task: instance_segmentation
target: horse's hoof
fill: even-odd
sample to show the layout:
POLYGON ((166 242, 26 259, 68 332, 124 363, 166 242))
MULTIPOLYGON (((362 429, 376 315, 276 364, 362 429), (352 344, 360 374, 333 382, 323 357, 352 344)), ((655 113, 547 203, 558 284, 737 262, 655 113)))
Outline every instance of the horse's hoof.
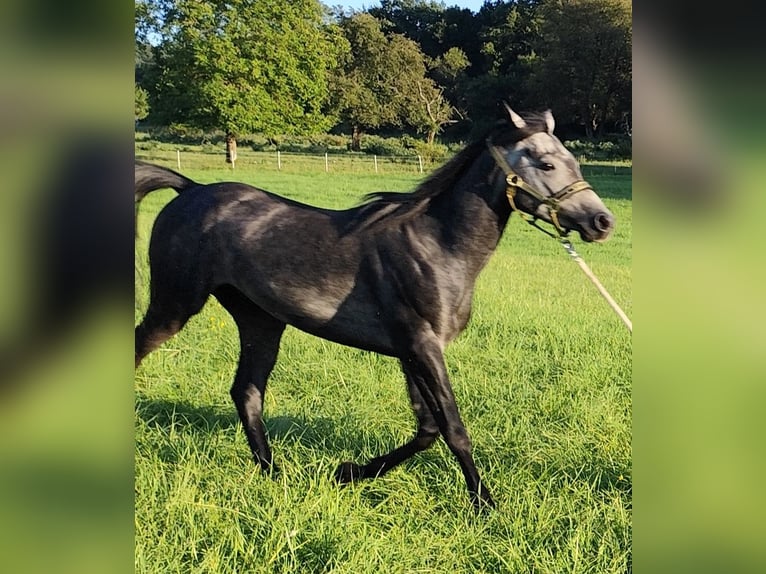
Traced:
POLYGON ((335 472, 335 478, 338 483, 343 484, 348 484, 362 477, 362 470, 360 466, 352 462, 342 462, 335 472))
POLYGON ((471 498, 475 511, 478 512, 497 509, 497 505, 487 491, 483 489, 481 495, 476 494, 472 492, 471 498))
POLYGON ((260 459, 255 459, 255 463, 260 469, 262 473, 274 479, 278 478, 280 471, 280 467, 272 462, 265 461, 260 459))

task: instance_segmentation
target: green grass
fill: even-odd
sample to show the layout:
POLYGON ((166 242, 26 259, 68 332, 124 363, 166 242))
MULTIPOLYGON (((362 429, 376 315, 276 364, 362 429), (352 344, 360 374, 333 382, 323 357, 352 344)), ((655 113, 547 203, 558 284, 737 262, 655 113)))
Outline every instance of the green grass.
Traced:
MULTIPOLYGON (((236 329, 225 311, 213 300, 182 332, 146 359, 136 374, 135 556, 137 572, 425 572, 623 573, 631 569, 631 337, 600 296, 556 242, 512 217, 502 242, 478 282, 470 326, 447 350, 447 362, 461 414, 472 438, 477 466, 500 508, 477 516, 471 508, 460 468, 442 441, 381 478, 340 489, 330 477, 341 460, 365 461, 409 439, 414 427, 402 376, 395 360, 342 347, 288 328, 265 399, 265 419, 281 474, 274 480, 256 472, 228 392, 238 353, 236 329)), ((370 190, 413 190, 420 175, 306 174, 238 170, 234 179, 229 172, 203 166, 183 172, 202 181, 237 179, 319 206, 351 206, 370 190)), ((631 180, 622 175, 589 177, 619 221, 614 237, 603 245, 576 243, 577 249, 630 316, 631 308, 631 180)), ((141 205, 136 249, 137 321, 147 304, 146 246, 153 217, 174 194, 164 191, 149 195, 141 205)))

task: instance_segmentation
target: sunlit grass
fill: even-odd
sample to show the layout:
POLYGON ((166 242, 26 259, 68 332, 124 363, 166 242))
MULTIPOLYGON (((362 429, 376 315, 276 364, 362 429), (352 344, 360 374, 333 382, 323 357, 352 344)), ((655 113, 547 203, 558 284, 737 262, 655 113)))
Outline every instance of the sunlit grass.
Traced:
MULTIPOLYGON (((447 361, 462 416, 473 439, 476 462, 500 509, 477 516, 470 506, 460 468, 442 442, 379 479, 340 489, 330 477, 340 460, 365 461, 407 440, 415 428, 399 367, 395 360, 340 346, 288 328, 265 399, 265 419, 281 474, 272 480, 255 470, 228 391, 239 355, 236 328, 224 310, 213 300, 181 333, 147 358, 136 375, 136 570, 140 572, 575 572, 622 573, 630 570, 632 477, 631 468, 631 336, 557 243, 513 217, 498 249, 478 281, 472 319, 466 331, 447 349, 447 361)), ((200 181, 238 179, 309 203, 329 207, 350 207, 369 191, 414 189, 421 175, 238 173, 203 168, 182 170, 200 181)), ((590 179, 619 220, 614 238, 605 244, 576 247, 627 312, 631 311, 631 205, 630 178, 603 176, 590 179)), ((146 249, 153 217, 175 194, 164 191, 148 196, 140 208, 136 266, 137 321, 147 305, 146 249)))

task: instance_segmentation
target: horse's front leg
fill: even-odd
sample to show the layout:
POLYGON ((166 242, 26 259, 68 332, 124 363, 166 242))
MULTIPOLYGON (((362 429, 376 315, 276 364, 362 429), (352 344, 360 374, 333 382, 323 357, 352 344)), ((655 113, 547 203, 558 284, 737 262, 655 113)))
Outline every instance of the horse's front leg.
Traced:
POLYGON ((415 438, 384 456, 379 457, 362 466, 351 463, 343 463, 336 472, 336 478, 341 482, 348 482, 361 478, 371 478, 383 474, 401 462, 431 445, 436 437, 436 429, 440 432, 461 466, 472 502, 478 508, 483 505, 494 507, 495 503, 480 478, 473 458, 471 441, 461 420, 448 377, 441 346, 434 336, 417 336, 408 349, 402 362, 407 379, 414 410, 420 425, 415 438))
POLYGON ((468 434, 462 422, 448 376, 441 345, 434 336, 422 335, 415 340, 406 359, 420 376, 415 377, 424 400, 430 409, 445 441, 461 466, 472 503, 478 508, 484 505, 495 508, 495 504, 488 490, 481 480, 472 455, 472 445, 468 434))

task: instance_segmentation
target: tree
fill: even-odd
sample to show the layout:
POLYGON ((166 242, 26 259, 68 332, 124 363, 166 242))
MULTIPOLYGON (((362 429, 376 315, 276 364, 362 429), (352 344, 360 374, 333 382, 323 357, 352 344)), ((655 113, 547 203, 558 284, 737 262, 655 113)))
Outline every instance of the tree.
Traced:
POLYGON ((436 135, 444 125, 451 123, 455 109, 444 96, 444 89, 438 85, 427 75, 429 61, 415 42, 399 34, 395 34, 390 37, 387 57, 392 68, 392 87, 395 97, 395 107, 399 109, 399 115, 403 124, 413 127, 420 133, 425 133, 428 144, 432 144, 436 135))
POLYGON ((426 134, 426 140, 429 145, 433 144, 435 137, 444 126, 454 122, 453 118, 456 112, 455 108, 445 99, 443 88, 438 87, 432 80, 425 78, 416 82, 417 92, 417 101, 413 102, 409 117, 410 124, 414 126, 419 132, 426 134))
POLYGON ((134 116, 136 121, 141 120, 147 117, 149 112, 149 108, 148 95, 147 91, 136 84, 134 89, 135 95, 134 116))
POLYGON ((385 125, 396 125, 398 120, 396 109, 391 105, 393 98, 387 78, 390 74, 387 57, 388 41, 380 27, 380 22, 370 14, 358 13, 341 19, 340 27, 349 46, 349 50, 336 72, 336 76, 333 82, 332 99, 333 105, 342 121, 348 124, 352 130, 351 150, 359 151, 361 147, 361 136, 365 131, 385 125))
POLYGON ((431 0, 380 0, 380 7, 369 9, 369 13, 376 17, 383 25, 384 30, 390 34, 400 34, 415 42, 423 53, 432 58, 440 55, 443 51, 441 44, 441 36, 444 27, 443 14, 445 8, 443 2, 431 0))
POLYGON ((469 67, 470 63, 465 53, 460 48, 452 47, 443 54, 435 59, 432 66, 432 70, 438 80, 450 82, 455 82, 460 75, 469 67))
MULTIPOLYGON (((539 10, 540 0, 516 0, 511 2, 485 2, 477 17, 482 25, 480 35, 482 44, 481 51, 484 58, 482 72, 513 76, 518 74, 520 65, 535 52, 535 48, 540 36, 540 15, 539 10)), ((524 76, 524 69, 520 72, 524 76)))
POLYGON ((321 132, 332 126, 334 119, 327 111, 330 75, 345 45, 334 27, 324 24, 324 7, 316 0, 257 0, 152 0, 156 11, 161 13, 160 44, 155 50, 156 68, 152 83, 152 107, 158 119, 166 123, 179 122, 205 129, 224 129, 230 143, 238 133, 259 131, 268 134, 321 132))
POLYGON ((618 124, 631 110, 631 90, 632 4, 627 0, 546 0, 542 7, 542 33, 538 49, 541 56, 532 76, 532 88, 543 104, 555 109, 560 117, 566 114, 583 125, 588 137, 601 132, 607 123, 618 124))
POLYGON ((497 102, 509 98, 515 107, 530 109, 540 105, 529 96, 528 81, 532 65, 536 57, 535 48, 539 35, 540 17, 537 10, 540 0, 518 0, 510 2, 492 1, 487 0, 475 17, 478 27, 477 38, 465 47, 471 50, 472 65, 469 73, 459 81, 457 89, 462 95, 462 104, 473 121, 475 131, 481 131, 497 119, 497 102), (478 40, 478 55, 475 44, 478 40))
POLYGON ((441 106, 441 110, 455 110, 454 104, 464 108, 465 100, 460 88, 472 63, 467 53, 479 54, 479 33, 478 20, 471 10, 454 7, 446 8, 444 2, 431 0, 381 0, 380 6, 368 11, 381 20, 383 30, 390 34, 400 34, 415 42, 425 57, 427 74, 439 87, 438 92, 447 105, 441 106))
POLYGON ((149 95, 145 87, 147 73, 151 76, 151 70, 155 65, 153 49, 149 38, 158 26, 154 4, 146 0, 137 0, 135 4, 135 53, 134 63, 135 77, 136 120, 147 116, 139 117, 139 109, 149 111, 149 95))
POLYGON ((358 13, 342 19, 340 24, 351 50, 340 68, 334 86, 334 101, 340 118, 352 128, 351 149, 358 151, 361 147, 361 136, 366 131, 382 127, 399 127, 410 125, 427 134, 431 141, 441 125, 448 121, 453 107, 446 104, 440 89, 427 76, 426 58, 415 42, 399 34, 385 34, 381 28, 381 22, 370 14, 358 13))

